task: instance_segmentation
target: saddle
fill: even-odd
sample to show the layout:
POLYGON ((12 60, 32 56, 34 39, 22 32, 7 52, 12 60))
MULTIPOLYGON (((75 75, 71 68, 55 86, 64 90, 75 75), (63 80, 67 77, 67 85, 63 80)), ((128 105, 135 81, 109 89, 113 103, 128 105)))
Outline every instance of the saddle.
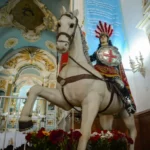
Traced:
MULTIPOLYGON (((108 91, 112 93, 112 92, 116 94, 119 99, 124 99, 123 93, 122 95, 120 88, 119 90, 119 88, 116 84, 114 80, 111 78, 107 81, 109 82, 106 82, 107 87, 108 91)), ((105 78, 105 77, 104 76, 104 78, 105 78)), ((108 78, 107 77, 107 79, 108 79, 108 78)))

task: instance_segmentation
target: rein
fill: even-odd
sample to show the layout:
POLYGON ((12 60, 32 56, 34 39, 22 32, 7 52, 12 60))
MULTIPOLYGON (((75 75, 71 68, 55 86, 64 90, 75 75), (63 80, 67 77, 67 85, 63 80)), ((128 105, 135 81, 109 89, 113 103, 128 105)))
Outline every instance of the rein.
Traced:
POLYGON ((112 82, 110 80, 101 78, 97 76, 87 69, 80 64, 73 58, 70 56, 68 57, 73 61, 83 69, 85 70, 96 78, 102 81, 107 82, 112 82))

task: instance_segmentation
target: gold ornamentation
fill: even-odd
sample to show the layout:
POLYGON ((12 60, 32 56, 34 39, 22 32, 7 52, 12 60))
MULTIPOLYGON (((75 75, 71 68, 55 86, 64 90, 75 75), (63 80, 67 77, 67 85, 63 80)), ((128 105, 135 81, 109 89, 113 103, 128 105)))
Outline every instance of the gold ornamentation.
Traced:
POLYGON ((7 12, 7 7, 4 7, 0 9, 0 26, 11 26, 12 24, 13 16, 7 12))
POLYGON ((6 65, 4 66, 9 66, 6 68, 15 68, 17 64, 19 61, 18 61, 21 57, 22 56, 17 56, 11 59, 7 62, 6 61, 6 65))
POLYGON ((42 60, 44 61, 46 69, 47 70, 49 71, 54 70, 55 67, 52 62, 51 62, 47 59, 43 58, 42 60))
MULTIPOLYGON (((8 125, 12 126, 11 127, 11 128, 15 128, 17 121, 15 117, 11 118, 8 120, 8 125)), ((13 144, 13 141, 10 143, 13 144)))
POLYGON ((26 32, 30 31, 34 31, 36 34, 40 34, 40 32, 46 29, 48 29, 52 31, 55 31, 56 29, 57 20, 55 16, 51 13, 45 5, 46 4, 41 3, 40 0, 9 0, 7 5, 0 10, 0 26, 13 26, 26 32))
POLYGON ((7 81, 3 79, 0 79, 0 89, 5 89, 6 87, 7 81))
POLYGON ((46 41, 45 44, 48 49, 52 50, 56 50, 56 45, 51 41, 46 41))
POLYGON ((48 10, 47 11, 47 15, 48 13, 47 17, 43 18, 43 22, 44 24, 47 28, 48 29, 52 31, 56 31, 57 25, 57 20, 55 16, 48 10))
POLYGON ((9 38, 9 39, 5 41, 4 47, 9 49, 16 46, 18 43, 18 39, 16 38, 9 38))
POLYGON ((16 64, 23 62, 28 63, 34 65, 37 63, 41 62, 44 66, 47 71, 51 71, 55 69, 55 65, 53 63, 47 55, 44 50, 41 50, 33 48, 25 48, 24 50, 20 52, 8 61, 6 63, 4 66, 4 67, 9 68, 14 68, 18 65, 16 64))
POLYGON ((50 88, 55 88, 55 86, 56 84, 52 82, 51 84, 50 82, 50 88))

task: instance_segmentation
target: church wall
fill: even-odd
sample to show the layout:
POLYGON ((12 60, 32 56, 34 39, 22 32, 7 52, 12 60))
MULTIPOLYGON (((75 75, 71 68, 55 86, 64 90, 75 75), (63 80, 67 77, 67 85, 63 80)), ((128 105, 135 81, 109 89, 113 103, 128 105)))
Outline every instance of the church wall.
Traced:
MULTIPOLYGON (((144 65, 146 69, 146 73, 145 78, 138 72, 134 73, 133 74, 131 70, 126 70, 127 77, 129 81, 130 87, 131 85, 131 90, 137 106, 137 112, 141 112, 150 108, 150 99, 149 101, 150 93, 150 64, 150 47, 147 35, 146 34, 144 31, 137 28, 136 27, 137 25, 141 20, 143 16, 142 0, 121 0, 122 14, 123 12, 124 20, 124 27, 126 32, 126 36, 128 44, 129 51, 128 52, 127 57, 131 56, 131 58, 135 58, 135 56, 139 56, 139 53, 140 51, 144 59, 144 65)), ((127 64, 128 66, 129 64, 129 60, 127 59, 123 62, 126 69, 127 64)))
POLYGON ((135 121, 138 133, 137 135, 135 147, 135 150, 148 150, 150 147, 150 134, 147 133, 150 133, 150 125, 149 127, 150 121, 150 109, 148 110, 147 110, 141 113, 141 112, 136 114, 135 117, 135 121))

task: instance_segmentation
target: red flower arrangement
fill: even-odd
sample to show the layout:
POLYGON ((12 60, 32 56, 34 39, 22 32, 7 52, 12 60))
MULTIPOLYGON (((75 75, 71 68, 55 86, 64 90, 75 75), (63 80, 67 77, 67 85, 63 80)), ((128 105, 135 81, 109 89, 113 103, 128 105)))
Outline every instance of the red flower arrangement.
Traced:
POLYGON ((71 131, 68 133, 60 129, 49 131, 47 131, 43 128, 41 128, 38 132, 34 132, 30 133, 27 134, 26 137, 27 142, 31 145, 34 150, 42 150, 40 149, 49 150, 76 150, 77 148, 78 141, 81 136, 81 133, 78 131, 69 130, 71 131))
POLYGON ((133 140, 124 133, 123 133, 119 131, 113 130, 112 131, 102 130, 103 131, 94 132, 92 133, 89 141, 88 148, 90 150, 96 150, 100 149, 107 150, 127 150, 129 144, 133 144, 133 140))
MULTIPOLYGON (((42 150, 40 149, 47 150, 76 150, 77 148, 78 143, 79 139, 82 135, 81 134, 78 130, 70 130, 70 132, 66 132, 60 129, 49 131, 47 131, 43 128, 41 128, 38 132, 34 132, 30 133, 27 134, 26 137, 27 142, 31 145, 34 150, 42 150)), ((133 144, 133 140, 125 134, 121 132, 115 130, 109 131, 105 130, 101 130, 101 131, 94 132, 92 133, 88 143, 87 150, 97 150, 101 149, 106 150, 127 150, 127 148, 129 144, 133 144)))

